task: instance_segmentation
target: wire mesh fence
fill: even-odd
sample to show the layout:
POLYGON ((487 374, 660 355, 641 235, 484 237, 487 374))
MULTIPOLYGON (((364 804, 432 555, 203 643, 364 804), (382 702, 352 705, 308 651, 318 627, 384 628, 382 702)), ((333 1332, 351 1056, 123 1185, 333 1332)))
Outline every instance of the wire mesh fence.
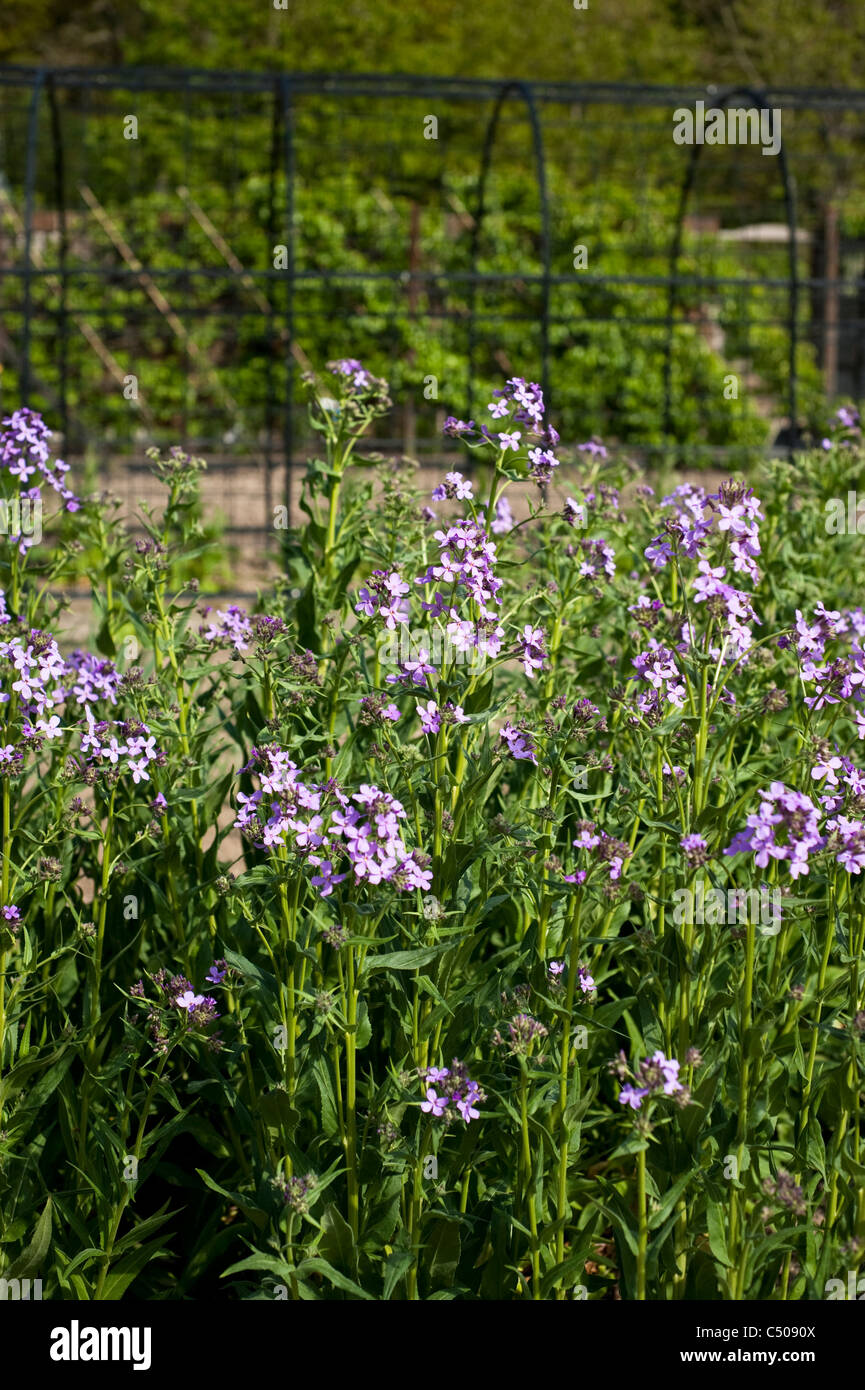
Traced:
POLYGON ((448 457, 440 426, 447 415, 483 414, 489 388, 513 372, 541 382, 565 442, 598 437, 649 461, 742 462, 767 446, 790 451, 819 431, 828 398, 861 393, 865 380, 865 189, 857 158, 865 129, 865 93, 783 90, 762 92, 336 75, 0 68, 0 403, 5 412, 24 402, 40 409, 62 437, 66 457, 133 500, 145 491, 145 448, 177 444, 207 457, 206 505, 226 529, 257 544, 271 534, 274 506, 295 503, 296 480, 310 446, 301 376, 334 357, 355 356, 389 379, 396 404, 389 433, 371 446, 438 464, 448 457), (676 123, 703 102, 710 122, 679 143, 676 123), (779 121, 779 148, 769 149, 770 113, 779 121))

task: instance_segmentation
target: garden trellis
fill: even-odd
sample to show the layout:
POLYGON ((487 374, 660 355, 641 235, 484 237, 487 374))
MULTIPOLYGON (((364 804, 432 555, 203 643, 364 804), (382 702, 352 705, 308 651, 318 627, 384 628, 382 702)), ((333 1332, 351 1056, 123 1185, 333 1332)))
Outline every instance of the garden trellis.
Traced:
POLYGON ((178 443, 209 458, 208 497, 231 531, 264 537, 310 442, 300 378, 305 367, 354 351, 390 381, 401 406, 378 450, 442 461, 441 422, 454 408, 482 410, 487 386, 518 367, 554 396, 568 445, 596 435, 648 461, 741 463, 773 443, 789 451, 819 426, 827 396, 861 395, 865 386, 865 230, 858 153, 865 128, 865 92, 720 90, 598 84, 510 82, 406 76, 5 67, 0 70, 0 296, 3 411, 25 402, 47 413, 70 459, 89 457, 132 497, 143 473, 145 447, 178 443), (676 145, 673 112, 698 103, 781 111, 781 151, 767 158, 758 146, 676 145))

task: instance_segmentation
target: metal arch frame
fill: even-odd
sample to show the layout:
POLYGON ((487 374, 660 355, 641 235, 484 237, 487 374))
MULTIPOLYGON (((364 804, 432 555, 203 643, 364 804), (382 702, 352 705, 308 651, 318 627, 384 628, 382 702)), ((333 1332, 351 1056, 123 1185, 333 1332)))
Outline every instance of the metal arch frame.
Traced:
POLYGON ((31 382, 30 351, 32 308, 32 240, 37 158, 39 112, 42 94, 46 84, 47 69, 39 67, 34 78, 29 105, 27 129, 27 151, 25 181, 24 233, 24 256, 23 317, 20 376, 21 404, 27 405, 31 382))
POLYGON ((68 230, 66 200, 65 148, 63 134, 63 124, 57 99, 55 76, 53 72, 47 77, 47 89, 52 135, 54 183, 60 231, 59 256, 60 305, 59 310, 59 394, 61 427, 65 449, 69 450, 68 367, 69 313, 68 306, 68 230))
MULTIPOLYGON (((710 95, 706 89, 638 84, 548 82, 363 74, 218 72, 214 70, 27 67, 0 66, 0 90, 19 89, 27 141, 21 225, 24 254, 19 264, 0 267, 0 274, 21 280, 23 309, 20 343, 22 400, 34 391, 34 343, 39 344, 39 275, 58 274, 61 288, 58 308, 60 411, 65 430, 78 427, 69 418, 68 324, 75 322, 74 291, 78 277, 100 273, 97 266, 69 266, 67 182, 68 139, 64 142, 64 93, 110 93, 119 87, 135 91, 183 93, 187 100, 197 94, 231 92, 269 98, 273 104, 269 226, 275 228, 284 216, 290 263, 286 271, 254 271, 267 285, 269 332, 278 323, 286 344, 292 344, 305 283, 316 279, 347 278, 355 272, 299 269, 294 213, 299 190, 296 183, 298 102, 304 97, 393 99, 439 97, 478 108, 479 127, 486 119, 476 191, 477 212, 470 233, 470 270, 447 269, 418 274, 432 281, 468 284, 468 406, 478 391, 473 379, 483 337, 484 313, 477 308, 478 287, 524 280, 542 291, 542 313, 523 318, 541 331, 542 383, 548 396, 553 326, 566 321, 553 312, 552 290, 568 278, 552 272, 552 236, 543 114, 556 105, 578 104, 596 108, 614 104, 628 110, 679 105, 710 95), (528 116, 539 201, 540 271, 478 272, 496 141, 504 103, 514 95, 521 104, 518 125, 528 116), (37 201, 47 196, 51 166, 60 222, 60 260, 49 273, 33 261, 37 201), (277 198, 282 177, 286 185, 282 198, 277 198)), ((791 169, 795 149, 783 142, 779 150, 789 236, 788 277, 759 282, 786 290, 787 302, 776 318, 788 329, 789 373, 786 403, 791 424, 790 456, 797 451, 799 311, 802 286, 798 264, 796 191, 791 169)), ((663 429, 668 444, 673 444, 673 355, 677 307, 686 278, 680 275, 686 213, 696 184, 700 146, 693 146, 680 196, 666 276, 656 278, 668 298, 655 323, 665 334, 663 429)), ((865 91, 738 87, 710 96, 723 109, 739 98, 763 110, 770 106, 826 112, 842 109, 865 115, 865 91)), ((286 467, 286 502, 290 501, 290 476, 298 373, 289 350, 283 363, 268 361, 266 414, 275 431, 267 430, 268 480, 272 461, 271 439, 281 427, 286 467)), ((162 277, 224 275, 222 269, 186 266, 156 268, 162 277)), ((358 278, 403 280, 405 271, 357 271, 358 278)), ((473 164, 479 148, 476 137, 469 158, 473 164)), ((121 277, 137 273, 121 267, 115 273, 121 277)))
POLYGON ((532 83, 509 79, 500 85, 493 110, 485 132, 478 183, 478 198, 470 242, 469 320, 466 396, 468 416, 472 415, 476 344, 476 288, 478 281, 477 268, 481 234, 486 211, 485 202, 486 187, 492 159, 492 153, 502 109, 506 100, 513 94, 520 96, 525 104, 531 132, 540 207, 542 287, 541 342, 541 385, 545 400, 549 401, 549 337, 551 281, 551 246, 550 221, 543 136, 532 83))
MULTIPOLYGON (((788 305, 788 410, 790 425, 789 458, 793 458, 796 451, 798 402, 797 376, 799 279, 797 261, 795 185, 791 176, 782 137, 779 154, 789 237, 788 305)), ((678 283, 678 269, 682 247, 684 220, 690 195, 694 186, 702 144, 693 143, 682 188, 668 265, 668 294, 664 367, 664 402, 663 433, 667 442, 671 442, 673 415, 672 388, 672 353, 678 283)), ((750 87, 735 87, 722 94, 712 95, 712 101, 724 109, 733 98, 745 97, 761 110, 769 108, 770 91, 759 92, 750 87)))

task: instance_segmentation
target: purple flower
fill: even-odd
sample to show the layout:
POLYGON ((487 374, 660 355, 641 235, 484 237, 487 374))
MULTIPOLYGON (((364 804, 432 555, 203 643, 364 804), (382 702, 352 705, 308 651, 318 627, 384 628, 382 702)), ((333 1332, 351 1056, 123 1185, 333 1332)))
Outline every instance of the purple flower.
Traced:
POLYGON ((640 1109, 643 1098, 649 1093, 648 1088, 642 1088, 638 1089, 629 1083, 622 1088, 619 1095, 619 1103, 629 1105, 632 1109, 636 1110, 640 1109))
POLYGON ((416 710, 421 722, 423 732, 429 734, 438 734, 441 723, 441 718, 435 701, 430 700, 424 705, 420 702, 416 702, 416 710))
POLYGON ((443 428, 443 432, 446 436, 456 438, 472 434, 476 431, 474 421, 465 422, 450 415, 445 421, 443 428))
POLYGON ((524 628, 516 653, 522 659, 525 675, 531 678, 536 670, 541 670, 548 656, 545 647, 545 635, 542 628, 535 628, 527 624, 524 628))
POLYGON ((703 837, 695 833, 685 835, 680 839, 679 843, 685 855, 686 860, 691 867, 698 867, 707 862, 707 843, 703 837))
POLYGON ((569 497, 566 500, 562 513, 564 519, 571 527, 585 528, 588 520, 588 515, 587 510, 584 504, 575 501, 569 497))
POLYGON ((252 633, 252 622, 247 610, 238 605, 231 605, 225 610, 214 610, 209 607, 204 610, 206 615, 215 611, 215 622, 212 618, 208 625, 199 627, 199 631, 205 641, 217 646, 232 645, 237 652, 242 652, 248 649, 248 640, 252 633))
POLYGON ((471 499, 473 495, 472 483, 459 472, 448 472, 445 477, 445 482, 434 489, 432 493, 433 500, 440 500, 451 499, 464 500, 471 499))
POLYGON ((460 1098, 459 1093, 455 1093, 454 1100, 458 1111, 467 1125, 473 1119, 479 1118, 479 1111, 471 1106, 473 1097, 460 1098))
POLYGON ((553 470, 559 466, 559 461, 551 450, 536 448, 528 450, 529 474, 540 487, 550 482, 553 475, 553 470))
POLYGON ((437 1083, 446 1079, 449 1075, 449 1069, 445 1068, 429 1067, 425 1074, 425 1079, 430 1083, 437 1083))
POLYGON ((493 534, 503 534, 512 530, 515 524, 515 519, 508 501, 506 497, 502 496, 497 500, 495 508, 495 517, 490 528, 493 534))
POLYGON ((194 994, 190 988, 175 997, 173 1002, 178 1008, 185 1009, 190 1012, 196 1007, 204 1003, 204 996, 194 994))
POLYGON ((486 1098, 477 1082, 469 1077, 467 1067, 455 1058, 450 1068, 431 1067, 420 1074, 426 1085, 426 1099, 421 1102, 421 1110, 435 1118, 444 1116, 445 1126, 454 1120, 453 1110, 448 1109, 451 1102, 466 1124, 480 1116, 476 1106, 486 1098), (441 1094, 436 1090, 436 1086, 440 1088, 441 1094))
POLYGON ((500 731, 499 736, 501 740, 505 741, 512 756, 517 760, 527 760, 537 765, 536 750, 534 742, 530 734, 524 730, 520 730, 508 723, 500 731))
POLYGON ((310 881, 313 886, 320 888, 320 897, 326 897, 332 894, 334 886, 345 880, 349 876, 345 874, 335 874, 331 860, 324 860, 320 865, 321 873, 312 877, 310 881))
MULTIPOLYGON (((22 485, 35 476, 40 483, 46 483, 61 498, 67 511, 74 512, 80 509, 81 501, 66 485, 64 479, 69 467, 64 461, 51 459, 50 441, 53 437, 40 415, 28 407, 23 407, 2 420, 3 429, 0 433, 0 472, 4 469, 22 485)), ((23 494, 30 500, 37 501, 41 499, 41 488, 35 485, 23 494)), ((32 537, 22 536, 18 550, 24 553, 34 543, 32 537)))
POLYGON ((768 790, 760 790, 761 805, 758 811, 747 816, 747 829, 736 834, 723 854, 730 855, 750 850, 754 852, 756 865, 765 869, 770 858, 788 861, 790 874, 794 879, 809 872, 808 858, 810 853, 822 849, 824 842, 818 828, 819 811, 810 799, 779 782, 772 782, 768 790))
POLYGON ((421 1110, 435 1117, 442 1116, 447 1106, 449 1100, 445 1097, 439 1097, 433 1087, 428 1087, 426 1091, 426 1100, 421 1103, 421 1110))
POLYGON ((369 588, 364 587, 359 590, 359 600, 355 605, 355 611, 369 618, 378 616, 384 619, 385 625, 392 632, 398 624, 403 624, 409 622, 409 603, 403 596, 410 591, 410 587, 401 577, 397 571, 376 570, 370 575, 369 588))

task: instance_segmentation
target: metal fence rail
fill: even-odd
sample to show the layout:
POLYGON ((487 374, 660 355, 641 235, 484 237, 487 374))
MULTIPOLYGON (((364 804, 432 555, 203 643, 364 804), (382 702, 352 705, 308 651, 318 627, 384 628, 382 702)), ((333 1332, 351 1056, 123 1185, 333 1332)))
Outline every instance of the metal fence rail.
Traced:
POLYGON ((865 128, 865 92, 685 88, 353 75, 0 67, 0 402, 5 411, 24 401, 43 410, 71 458, 137 493, 145 447, 176 442, 210 457, 208 502, 232 532, 269 535, 274 504, 292 500, 292 471, 309 448, 300 373, 335 356, 358 356, 392 380, 398 408, 382 449, 440 461, 442 418, 482 411, 490 383, 514 371, 540 381, 571 443, 596 434, 651 459, 662 456, 697 465, 718 458, 742 459, 767 444, 793 450, 818 423, 828 400, 865 389, 865 181, 859 160, 865 128), (758 145, 675 144, 674 112, 697 105, 781 112, 781 149, 769 158, 758 145))

